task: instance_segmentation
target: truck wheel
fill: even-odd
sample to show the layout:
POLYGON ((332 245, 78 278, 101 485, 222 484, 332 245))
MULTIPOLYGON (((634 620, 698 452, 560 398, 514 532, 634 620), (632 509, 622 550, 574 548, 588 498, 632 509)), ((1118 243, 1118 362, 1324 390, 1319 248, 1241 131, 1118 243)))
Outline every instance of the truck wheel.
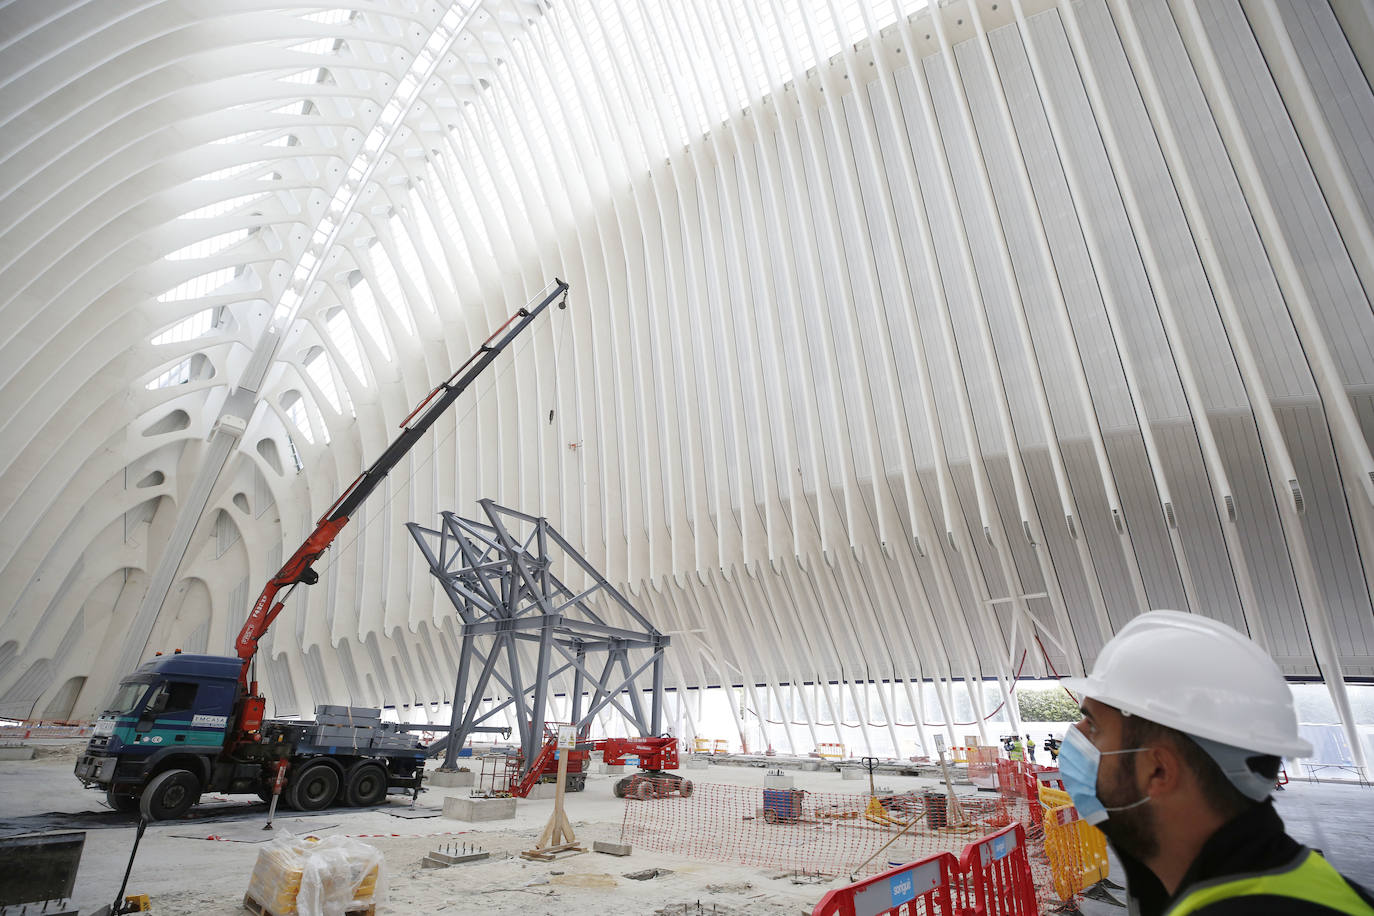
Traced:
POLYGON ((140 805, 138 796, 122 794, 117 794, 112 791, 107 790, 106 797, 107 802, 114 811, 122 813, 138 813, 140 805))
POLYGON ((585 774, 570 774, 567 778, 567 783, 566 790, 574 792, 584 791, 586 778, 585 774))
POLYGON ((348 774, 344 791, 344 799, 348 805, 358 807, 369 807, 379 804, 386 798, 388 785, 387 775, 381 766, 371 763, 355 765, 348 774))
POLYGON ((145 788, 139 803, 141 814, 150 821, 178 819, 199 801, 201 788, 198 779, 189 771, 182 769, 169 769, 155 776, 145 788))
POLYGON ((318 763, 305 767, 288 785, 283 794, 286 801, 291 808, 304 811, 314 811, 323 809, 333 802, 338 792, 340 779, 338 773, 328 764, 318 763))
POLYGON ((678 788, 680 797, 687 798, 691 796, 693 789, 693 784, 690 780, 684 779, 680 781, 678 788))

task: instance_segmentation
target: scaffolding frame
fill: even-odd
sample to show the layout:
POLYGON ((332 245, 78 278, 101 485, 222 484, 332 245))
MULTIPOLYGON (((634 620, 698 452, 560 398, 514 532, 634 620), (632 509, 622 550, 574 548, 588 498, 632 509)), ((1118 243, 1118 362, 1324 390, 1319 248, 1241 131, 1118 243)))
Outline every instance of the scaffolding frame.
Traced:
POLYGON ((514 704, 525 773, 544 744, 551 682, 571 675, 571 719, 581 737, 596 715, 612 705, 644 736, 657 736, 663 727, 664 653, 671 638, 658 630, 547 521, 482 498, 483 522, 444 511, 437 530, 410 521, 406 526, 459 615, 461 645, 443 770, 455 769, 459 751, 472 733, 495 730, 482 723, 514 704), (622 613, 634 626, 613 626, 589 603, 595 599, 622 613), (555 568, 582 573, 589 585, 574 591, 555 574, 555 568), (642 678, 648 672, 649 710, 645 711, 642 678), (506 694, 501 701, 490 696, 493 680, 506 694), (584 711, 581 701, 590 686, 592 698, 584 711), (604 654, 604 665, 591 664, 590 660, 604 654), (490 700, 495 704, 483 712, 481 705, 490 700))

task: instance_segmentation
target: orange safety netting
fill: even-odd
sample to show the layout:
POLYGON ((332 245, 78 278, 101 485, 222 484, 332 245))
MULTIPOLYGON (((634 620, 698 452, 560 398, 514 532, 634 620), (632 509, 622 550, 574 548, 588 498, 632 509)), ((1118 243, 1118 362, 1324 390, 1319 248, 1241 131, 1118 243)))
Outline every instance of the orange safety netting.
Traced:
POLYGON ((1030 822, 1029 802, 1023 798, 960 796, 954 806, 943 789, 876 795, 820 792, 696 783, 690 796, 627 800, 622 827, 623 841, 636 847, 675 854, 689 858, 833 875, 876 874, 896 863, 908 862, 943 852, 959 853, 970 843, 1015 822, 1030 822))

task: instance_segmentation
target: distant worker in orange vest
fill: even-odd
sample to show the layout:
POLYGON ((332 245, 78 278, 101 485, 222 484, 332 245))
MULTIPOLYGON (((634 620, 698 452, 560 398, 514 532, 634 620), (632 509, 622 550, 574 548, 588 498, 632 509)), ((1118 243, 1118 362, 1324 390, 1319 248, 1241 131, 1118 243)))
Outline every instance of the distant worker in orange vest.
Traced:
POLYGON ((1153 611, 1135 617, 1102 649, 1089 676, 1063 679, 1062 684, 1080 697, 1084 719, 1067 731, 1059 756, 1060 774, 1081 818, 1102 828, 1125 868, 1131 913, 1143 916, 1261 916, 1265 914, 1342 914, 1374 916, 1374 896, 1341 875, 1321 855, 1290 838, 1270 799, 1283 757, 1310 757, 1313 747, 1300 736, 1291 692, 1280 669, 1266 651, 1231 627, 1203 616, 1173 611, 1153 611))

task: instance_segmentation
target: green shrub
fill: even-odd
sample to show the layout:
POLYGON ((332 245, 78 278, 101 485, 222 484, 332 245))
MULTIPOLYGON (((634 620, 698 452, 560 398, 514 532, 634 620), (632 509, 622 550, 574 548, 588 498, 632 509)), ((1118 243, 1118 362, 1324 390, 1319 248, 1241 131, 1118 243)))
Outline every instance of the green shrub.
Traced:
POLYGON ((1029 690, 1017 689, 1015 694, 1017 698, 1019 713, 1022 721, 1035 722, 1075 722, 1083 717, 1078 706, 1062 687, 1038 690, 1029 690))

